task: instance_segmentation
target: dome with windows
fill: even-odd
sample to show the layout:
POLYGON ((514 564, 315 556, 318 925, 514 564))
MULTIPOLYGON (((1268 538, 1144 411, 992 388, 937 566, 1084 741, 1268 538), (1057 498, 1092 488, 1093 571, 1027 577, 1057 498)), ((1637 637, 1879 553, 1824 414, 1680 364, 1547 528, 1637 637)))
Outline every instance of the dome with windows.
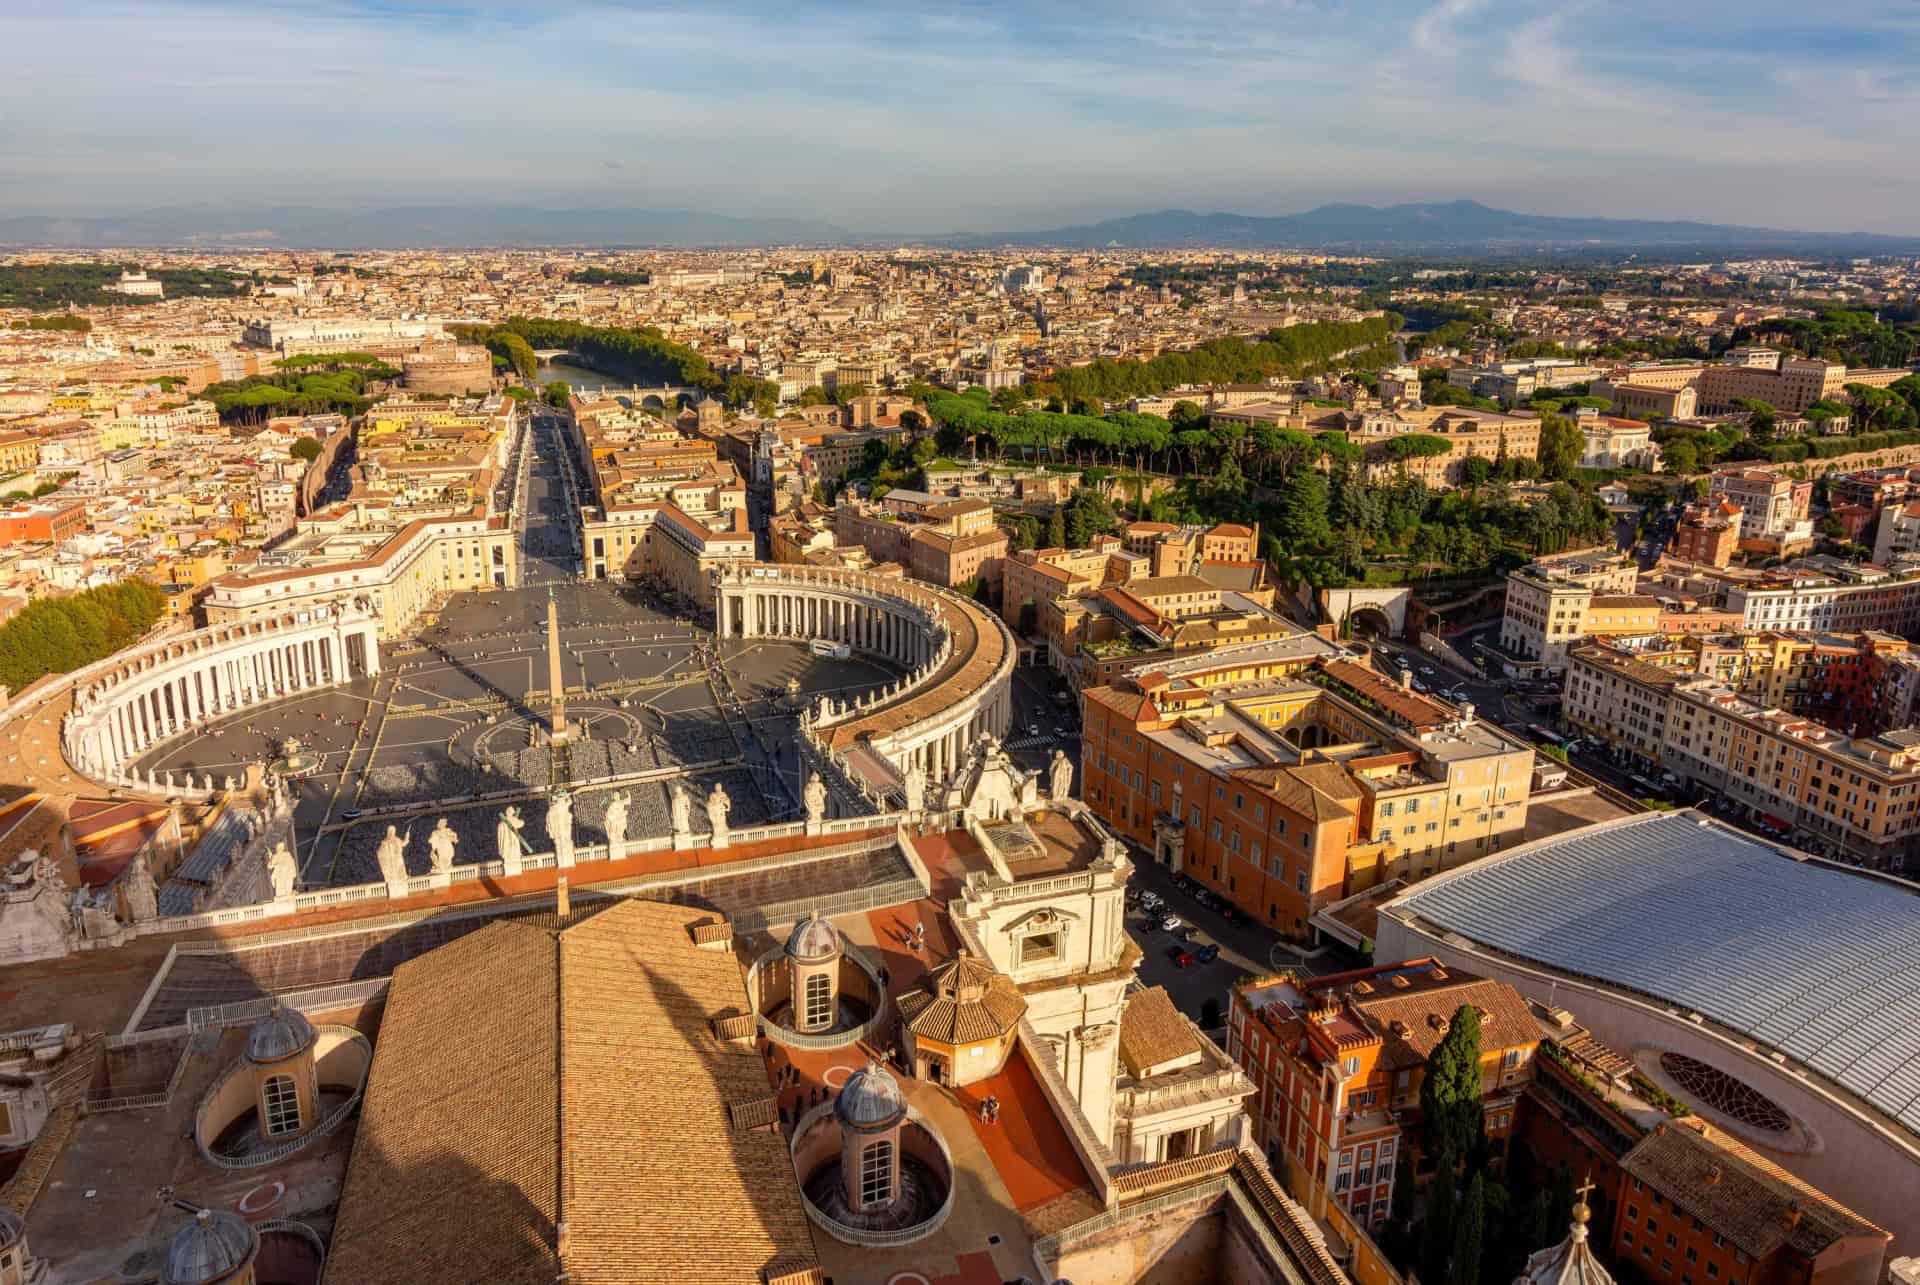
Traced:
POLYGON ((838 956, 842 950, 840 935, 837 929, 815 911, 808 918, 797 923, 789 936, 785 949, 789 958, 811 962, 824 961, 838 956))
POLYGON ((284 1006, 276 1001, 271 1011, 249 1028, 244 1055, 251 1064, 259 1065, 283 1061, 307 1050, 315 1042, 315 1032, 310 1022, 298 1011, 284 1006))
POLYGON ((193 1221, 181 1227, 170 1240, 161 1277, 162 1285, 213 1285, 251 1277, 243 1276, 258 1253, 258 1238, 253 1228, 244 1219, 230 1212, 201 1209, 193 1221))
POLYGON ((865 1067, 851 1075, 835 1100, 835 1114, 841 1123, 859 1129, 882 1129, 896 1124, 905 1113, 906 1106, 899 1082, 886 1068, 875 1061, 869 1061, 865 1067))

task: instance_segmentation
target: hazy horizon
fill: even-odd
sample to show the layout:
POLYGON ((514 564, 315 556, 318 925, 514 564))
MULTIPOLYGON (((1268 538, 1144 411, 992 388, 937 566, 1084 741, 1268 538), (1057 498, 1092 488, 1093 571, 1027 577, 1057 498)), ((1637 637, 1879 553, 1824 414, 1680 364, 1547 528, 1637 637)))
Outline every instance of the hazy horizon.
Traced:
POLYGON ((681 210, 828 221, 858 237, 1017 233, 1171 208, 1267 217, 1328 204, 1468 200, 1535 214, 1683 220, 1812 231, 1920 234, 1920 7, 1882 0, 1820 15, 1783 3, 1525 5, 1494 0, 1407 0, 1337 9, 1320 3, 1205 3, 1173 12, 1127 0, 1091 17, 1052 5, 962 6, 937 15, 903 7, 709 5, 695 11, 564 3, 533 13, 497 5, 110 3, 53 12, 6 1, 6 24, 22 57, 0 89, 0 215, 117 216, 184 206, 368 208, 474 204, 555 208, 681 210))

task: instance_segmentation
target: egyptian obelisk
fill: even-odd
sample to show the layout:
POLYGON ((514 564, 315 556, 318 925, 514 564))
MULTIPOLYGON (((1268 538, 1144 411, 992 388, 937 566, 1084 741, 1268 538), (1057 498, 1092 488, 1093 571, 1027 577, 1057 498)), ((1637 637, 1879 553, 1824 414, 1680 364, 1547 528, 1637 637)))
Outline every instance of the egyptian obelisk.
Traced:
POLYGON ((551 700, 550 734, 552 742, 559 743, 568 739, 566 723, 561 658, 561 645, 558 631, 557 606, 553 590, 550 585, 547 609, 547 632, 549 671, 549 689, 551 700))

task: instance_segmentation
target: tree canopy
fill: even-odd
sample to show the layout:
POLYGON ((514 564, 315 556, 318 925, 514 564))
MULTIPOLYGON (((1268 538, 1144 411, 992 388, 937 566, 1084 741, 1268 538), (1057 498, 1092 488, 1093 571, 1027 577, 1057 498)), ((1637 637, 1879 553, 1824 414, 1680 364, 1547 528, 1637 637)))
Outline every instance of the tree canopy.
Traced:
POLYGON ((31 602, 0 628, 0 683, 15 692, 49 673, 65 673, 97 661, 140 639, 163 614, 165 595, 150 581, 129 579, 63 598, 46 598, 31 602))

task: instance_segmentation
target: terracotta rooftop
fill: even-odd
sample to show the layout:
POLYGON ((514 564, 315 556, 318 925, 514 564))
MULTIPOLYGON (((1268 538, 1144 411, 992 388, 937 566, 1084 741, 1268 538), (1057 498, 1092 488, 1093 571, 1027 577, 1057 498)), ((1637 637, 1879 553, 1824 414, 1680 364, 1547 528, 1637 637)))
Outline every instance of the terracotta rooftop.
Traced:
POLYGON ((1179 1014, 1164 988, 1156 986, 1137 991, 1128 999, 1123 1011, 1119 1037, 1121 1059, 1130 1075, 1141 1079, 1163 1065, 1200 1052, 1200 1047, 1186 1019, 1179 1014))
POLYGON ((1799 1257, 1813 1258, 1841 1239, 1854 1236, 1886 1238, 1887 1234, 1722 1132, 1694 1121, 1663 1125, 1647 1135, 1619 1161, 1622 1169, 1669 1198, 1674 1204, 1757 1259, 1784 1247, 1799 1257))
POLYGON ((680 1281, 753 1281, 814 1265, 812 1241, 783 1141, 773 1129, 736 1126, 734 1112, 768 1095, 764 1065, 751 1042, 723 1043, 712 1034, 712 1018, 746 1011, 747 997, 734 954, 695 946, 692 930, 710 911, 628 900, 557 927, 534 922, 496 923, 404 965, 394 973, 326 1272, 327 1282, 553 1282, 563 1271, 576 1285, 658 1278, 663 1272, 680 1281), (569 1231, 565 1260, 556 1253, 557 1223, 569 1231), (688 1210, 704 1211, 697 1237, 689 1233, 688 1210))

